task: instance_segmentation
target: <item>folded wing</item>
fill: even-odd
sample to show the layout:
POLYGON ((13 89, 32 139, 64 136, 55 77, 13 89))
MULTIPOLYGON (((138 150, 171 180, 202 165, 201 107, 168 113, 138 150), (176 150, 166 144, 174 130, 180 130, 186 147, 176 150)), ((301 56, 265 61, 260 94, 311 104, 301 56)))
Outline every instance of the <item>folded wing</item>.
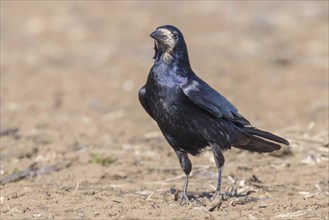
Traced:
POLYGON ((246 126, 250 126, 250 122, 243 117, 243 116, 239 114, 238 109, 232 104, 224 97, 202 80, 198 78, 194 77, 186 82, 182 87, 183 92, 187 96, 190 101, 209 112, 211 114, 216 117, 222 117, 233 122, 235 124, 242 127, 246 126))

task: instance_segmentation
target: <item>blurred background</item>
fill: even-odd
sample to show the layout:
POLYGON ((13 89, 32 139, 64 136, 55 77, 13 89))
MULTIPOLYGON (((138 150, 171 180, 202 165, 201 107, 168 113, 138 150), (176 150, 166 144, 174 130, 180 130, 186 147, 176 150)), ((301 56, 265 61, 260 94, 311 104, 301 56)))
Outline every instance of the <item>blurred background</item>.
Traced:
MULTIPOLYGON (((153 171, 150 167, 157 167, 160 158, 164 164, 179 166, 175 156, 162 138, 156 125, 143 110, 138 101, 137 94, 140 87, 145 83, 149 70, 153 64, 153 42, 149 35, 157 26, 168 24, 177 26, 184 33, 193 70, 213 87, 227 97, 252 124, 260 128, 270 130, 287 138, 296 146, 306 146, 295 140, 306 139, 326 146, 328 130, 328 1, 209 1, 205 2, 99 1, 1 1, 1 177, 22 171, 33 164, 53 165, 59 171, 43 176, 42 183, 30 178, 3 186, 6 198, 23 185, 31 184, 31 196, 36 194, 32 186, 46 186, 55 191, 64 185, 75 185, 77 181, 84 182, 80 187, 91 188, 111 182, 134 181, 147 179, 169 178, 168 172, 153 171), (114 162, 110 173, 107 167, 100 168, 89 161, 98 161, 95 155, 110 155, 114 162)), ((125 192, 133 191, 141 186, 136 183, 119 189, 125 192)), ((234 161, 236 151, 227 155, 234 161)), ((299 161, 307 156, 307 150, 300 157, 299 161)), ((8 216, 16 216, 14 212, 7 211, 8 216)), ((181 180, 171 183, 180 186, 181 180)), ((322 163, 322 174, 327 168, 322 163)), ((171 175, 180 175, 181 170, 171 175)))

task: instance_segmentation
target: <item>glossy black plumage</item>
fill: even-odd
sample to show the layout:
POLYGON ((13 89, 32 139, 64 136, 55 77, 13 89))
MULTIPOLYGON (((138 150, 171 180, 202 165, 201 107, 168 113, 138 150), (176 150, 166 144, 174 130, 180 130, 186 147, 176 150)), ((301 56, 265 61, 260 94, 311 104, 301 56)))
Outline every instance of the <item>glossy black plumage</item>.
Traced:
POLYGON ((155 47, 154 64, 151 69, 146 84, 139 90, 139 99, 142 105, 147 112, 157 123, 167 141, 174 149, 179 159, 181 165, 187 177, 185 181, 184 196, 186 198, 186 191, 189 174, 192 168, 187 153, 191 154, 195 156, 200 154, 205 147, 210 146, 214 152, 215 160, 219 170, 219 181, 217 190, 220 194, 220 180, 221 170, 224 163, 224 158, 221 151, 228 149, 232 146, 242 149, 259 152, 270 152, 279 149, 281 146, 270 141, 288 144, 286 140, 270 133, 256 129, 250 125, 249 121, 245 119, 229 101, 197 76, 191 68, 185 41, 181 32, 174 26, 166 25, 158 28, 150 35, 155 41, 155 47))

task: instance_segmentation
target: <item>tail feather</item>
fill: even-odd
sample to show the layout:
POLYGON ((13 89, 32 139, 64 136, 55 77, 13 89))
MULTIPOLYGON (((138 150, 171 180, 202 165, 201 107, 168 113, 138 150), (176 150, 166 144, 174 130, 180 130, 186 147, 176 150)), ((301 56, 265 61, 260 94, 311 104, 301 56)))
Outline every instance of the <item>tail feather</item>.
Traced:
POLYGON ((284 144, 289 145, 289 142, 283 138, 280 137, 269 132, 264 131, 254 128, 249 128, 245 127, 243 130, 248 134, 253 135, 264 138, 280 143, 284 144))
POLYGON ((249 140, 246 143, 234 145, 234 147, 235 147, 246 150, 257 152, 272 152, 272 151, 280 149, 281 147, 280 145, 275 143, 271 142, 272 141, 284 144, 289 145, 289 142, 283 138, 280 137, 269 132, 264 131, 254 128, 250 127, 246 127, 242 129, 245 135, 246 135, 249 140))
POLYGON ((250 151, 255 152, 271 152, 277 150, 281 148, 281 146, 272 142, 267 141, 263 139, 254 136, 250 136, 250 140, 248 144, 242 145, 234 145, 234 147, 241 149, 250 151))

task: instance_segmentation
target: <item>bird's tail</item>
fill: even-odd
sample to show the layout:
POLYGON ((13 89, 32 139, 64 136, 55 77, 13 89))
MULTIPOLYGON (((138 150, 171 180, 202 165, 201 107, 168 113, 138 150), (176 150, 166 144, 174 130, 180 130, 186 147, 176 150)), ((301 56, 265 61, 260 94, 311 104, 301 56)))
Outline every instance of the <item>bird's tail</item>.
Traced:
POLYGON ((250 127, 250 128, 245 127, 244 129, 243 127, 244 134, 249 138, 249 142, 245 143, 242 145, 234 145, 234 148, 235 147, 246 150, 257 152, 272 152, 272 151, 280 149, 281 146, 275 143, 271 142, 272 141, 288 145, 289 145, 289 142, 283 138, 280 137, 271 133, 254 128, 250 127))

